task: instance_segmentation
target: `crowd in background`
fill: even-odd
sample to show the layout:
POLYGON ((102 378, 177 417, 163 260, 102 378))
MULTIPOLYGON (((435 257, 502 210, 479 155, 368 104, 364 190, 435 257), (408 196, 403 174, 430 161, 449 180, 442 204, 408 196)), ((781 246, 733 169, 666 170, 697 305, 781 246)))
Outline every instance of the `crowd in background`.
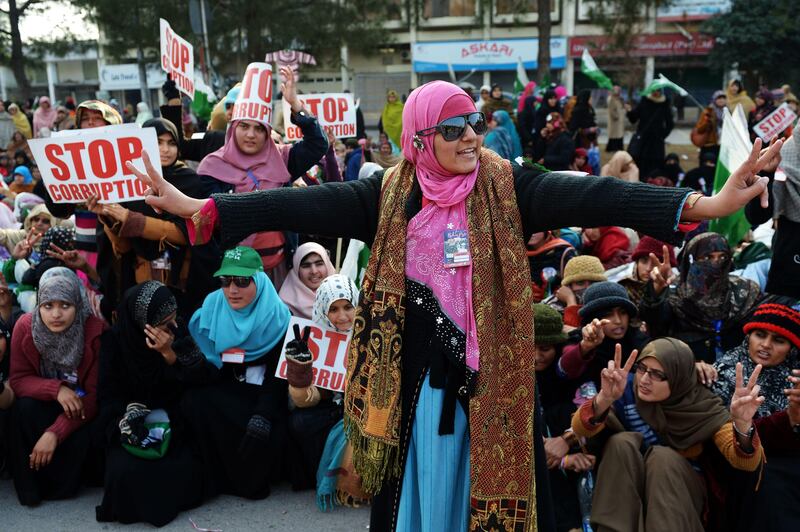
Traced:
MULTIPOLYGON (((389 90, 374 139, 359 112, 357 137, 337 140, 301 109, 291 72, 283 71, 282 95, 304 140, 285 143, 278 116, 271 126, 230 117, 239 87, 232 88, 213 109, 194 110, 169 80, 162 89, 166 103, 153 113, 145 103, 121 110, 115 101, 51 102, 45 95, 32 102, 0 104, 0 474, 9 474, 23 506, 73 496, 86 484, 104 486, 96 520, 167 525, 178 513, 222 492, 256 500, 267 496, 274 482, 289 482, 295 490, 315 490, 319 509, 370 504, 371 494, 362 489, 345 433, 342 394, 314 386, 308 337, 298 330, 286 349, 287 379, 274 377, 291 316, 310 319, 328 329, 351 332, 372 242, 340 240, 305 230, 304 221, 286 220, 292 231, 262 230, 230 244, 222 235, 197 233, 201 226, 141 202, 57 204, 48 196, 26 141, 59 131, 132 123, 156 129, 163 179, 191 198, 379 178, 404 159, 404 96, 389 90)), ((790 130, 785 131, 781 165, 761 172, 770 178, 768 206, 757 198, 744 209, 753 229, 737 243, 698 224, 677 247, 623 226, 567 227, 524 234, 534 302, 535 362, 544 447, 557 530, 579 529, 589 519, 597 530, 733 530, 790 530, 797 527, 800 436, 800 209, 800 150, 790 130)), ((562 86, 528 86, 513 103, 499 85, 481 87, 474 106, 485 115, 483 145, 503 158, 555 172, 572 171, 667 187, 684 187, 711 196, 725 109, 741 104, 751 127, 785 101, 796 110, 798 101, 787 84, 777 93, 762 87, 753 100, 735 79, 702 110, 690 137, 698 152, 699 166, 684 172, 679 155, 666 152, 666 140, 675 126, 669 96, 660 90, 629 103, 618 86, 609 92, 605 165, 600 152, 600 129, 589 89, 570 96, 562 86), (626 128, 634 128, 625 148, 626 128)))

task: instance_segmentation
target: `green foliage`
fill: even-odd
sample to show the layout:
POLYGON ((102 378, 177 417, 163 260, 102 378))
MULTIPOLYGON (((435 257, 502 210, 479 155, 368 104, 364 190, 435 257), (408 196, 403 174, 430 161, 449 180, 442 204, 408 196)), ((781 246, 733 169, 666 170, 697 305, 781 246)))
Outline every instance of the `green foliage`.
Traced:
POLYGON ((611 39, 610 48, 616 50, 624 50, 630 47, 633 38, 644 30, 647 12, 669 4, 669 0, 592 0, 593 7, 589 10, 592 22, 602 27, 606 36, 611 39))
POLYGON ((602 28, 605 36, 609 39, 608 50, 620 52, 625 68, 615 76, 615 81, 628 88, 629 92, 635 87, 640 85, 644 72, 644 66, 638 58, 631 57, 630 52, 633 48, 633 39, 645 30, 648 12, 652 13, 655 9, 669 4, 671 0, 593 0, 590 15, 592 22, 602 28))
POLYGON ((797 28, 798 24, 797 0, 734 0, 731 12, 709 19, 702 28, 716 38, 715 46, 709 58, 709 65, 716 70, 723 71, 734 67, 749 74, 752 78, 775 84, 788 81, 792 79, 797 80, 800 75, 800 56, 796 53, 800 48, 800 33, 797 28))
POLYGON ((144 52, 146 61, 157 61, 160 41, 159 18, 166 19, 179 35, 189 35, 188 0, 172 0, 167 2, 160 0, 130 0, 123 4, 116 0, 70 0, 74 5, 85 10, 89 18, 96 23, 102 34, 105 53, 118 60, 133 55, 138 48, 144 52))
MULTIPOLYGON (((364 52, 369 52, 390 40, 389 35, 380 29, 380 24, 389 14, 398 9, 398 2, 390 0, 275 0, 265 1, 243 0, 205 0, 212 16, 208 26, 212 63, 216 68, 235 66, 242 69, 249 62, 262 60, 267 52, 290 48, 309 52, 318 58, 337 59, 341 44, 347 44, 364 52)), ((157 60, 159 41, 159 17, 167 20, 175 31, 198 47, 203 41, 192 33, 189 15, 189 0, 131 0, 121 8, 119 0, 71 0, 73 4, 87 10, 102 32, 106 42, 105 52, 115 58, 131 57, 137 48, 142 48, 147 62, 157 60)))
POLYGON ((237 59, 242 62, 262 60, 266 53, 287 48, 307 51, 319 59, 337 60, 341 46, 345 44, 364 53, 370 53, 378 46, 391 40, 389 33, 381 29, 381 23, 394 11, 398 10, 398 2, 387 0, 272 0, 268 2, 254 2, 250 0, 212 0, 214 22, 210 31, 213 56, 224 63, 226 57, 237 59))

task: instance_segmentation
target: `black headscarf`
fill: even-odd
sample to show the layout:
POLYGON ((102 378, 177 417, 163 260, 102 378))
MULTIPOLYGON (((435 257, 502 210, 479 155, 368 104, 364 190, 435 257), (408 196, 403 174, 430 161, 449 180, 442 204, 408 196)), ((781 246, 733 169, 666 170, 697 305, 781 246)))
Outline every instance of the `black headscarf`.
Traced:
POLYGON ((146 325, 154 326, 160 324, 177 310, 177 304, 174 296, 166 286, 156 281, 148 281, 127 289, 117 310, 117 318, 112 330, 117 339, 117 355, 131 385, 129 389, 140 389, 142 394, 139 399, 149 405, 151 390, 157 384, 158 376, 163 369, 165 364, 161 354, 149 348, 144 331, 146 325))
MULTIPOLYGON (((165 180, 190 197, 201 198, 209 197, 214 190, 207 177, 200 176, 181 161, 180 154, 170 166, 162 167, 162 173, 165 180)), ((165 211, 158 213, 143 201, 128 202, 126 206, 129 210, 140 213, 148 217, 174 222, 188 240, 188 232, 184 218, 170 214, 165 211)), ((162 249, 160 242, 141 238, 135 238, 130 240, 134 251, 137 256, 147 260, 155 260, 161 255, 162 249)), ((177 129, 171 122, 162 118, 154 118, 144 122, 143 127, 154 127, 158 136, 169 133, 180 147, 180 141, 177 129)), ((172 281, 176 284, 186 252, 185 248, 176 248, 170 247, 173 277, 172 281)))
POLYGON ((576 96, 576 102, 573 108, 569 123, 569 130, 574 131, 579 129, 590 128, 596 126, 595 111, 590 103, 591 91, 587 89, 582 89, 576 96))
POLYGON ((708 232, 697 235, 689 241, 679 257, 680 280, 676 292, 670 295, 670 305, 679 318, 692 323, 697 329, 709 332, 715 332, 714 321, 721 320, 723 330, 727 328, 728 323, 741 321, 753 310, 760 296, 760 289, 753 281, 730 275, 733 262, 732 253, 727 241, 722 235, 708 232), (713 252, 725 252, 728 256, 723 262, 715 262, 698 260, 713 252))

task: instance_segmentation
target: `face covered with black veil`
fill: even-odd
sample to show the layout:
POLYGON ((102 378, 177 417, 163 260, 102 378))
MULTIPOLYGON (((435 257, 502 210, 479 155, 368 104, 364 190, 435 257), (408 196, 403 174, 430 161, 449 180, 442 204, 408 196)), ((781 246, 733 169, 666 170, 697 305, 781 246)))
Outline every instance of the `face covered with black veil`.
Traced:
POLYGON ((676 294, 670 296, 673 310, 682 318, 691 321, 699 329, 714 330, 713 321, 741 320, 752 309, 760 294, 759 286, 745 279, 730 276, 733 263, 731 250, 726 239, 717 233, 702 233, 689 241, 680 256, 680 279, 676 294))

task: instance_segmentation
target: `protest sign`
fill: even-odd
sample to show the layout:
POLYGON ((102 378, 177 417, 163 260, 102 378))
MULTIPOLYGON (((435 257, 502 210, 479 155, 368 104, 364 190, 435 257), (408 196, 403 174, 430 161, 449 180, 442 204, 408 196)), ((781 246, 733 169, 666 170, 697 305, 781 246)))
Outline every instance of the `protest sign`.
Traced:
POLYGON ((144 171, 142 152, 147 151, 156 170, 161 175, 161 167, 158 161, 159 148, 155 129, 116 125, 107 127, 78 130, 68 134, 39 139, 31 139, 28 144, 41 173, 46 189, 54 203, 84 203, 89 196, 98 195, 101 203, 115 203, 142 200, 147 187, 125 165, 130 160, 140 171, 144 171))
POLYGON ((785 102, 769 115, 753 126, 753 130, 763 141, 768 142, 773 138, 781 133, 793 123, 796 119, 797 115, 789 106, 787 102, 785 102))
POLYGON ((160 19, 161 66, 163 70, 171 76, 179 90, 193 99, 195 90, 194 83, 194 63, 193 46, 187 41, 172 31, 168 21, 160 19))
POLYGON ((233 108, 231 120, 253 120, 271 127, 272 113, 272 99, 273 95, 272 82, 272 66, 266 63, 255 62, 248 65, 242 80, 242 86, 233 108))
MULTIPOLYGON (((347 138, 356 136, 356 112, 352 93, 326 93, 323 94, 298 95, 298 99, 302 104, 306 111, 315 116, 324 130, 332 132, 336 138, 347 138)), ((299 140, 303 136, 300 128, 291 123, 291 108, 284 98, 283 103, 283 111, 285 135, 289 141, 299 140)))
POLYGON ((310 329, 308 345, 313 358, 313 371, 314 375, 312 384, 318 387, 338 392, 344 392, 347 352, 350 341, 351 334, 340 332, 320 326, 313 321, 293 316, 290 321, 275 376, 286 380, 287 368, 287 362, 285 356, 286 345, 294 338, 293 326, 297 324, 302 332, 307 325, 310 329))

